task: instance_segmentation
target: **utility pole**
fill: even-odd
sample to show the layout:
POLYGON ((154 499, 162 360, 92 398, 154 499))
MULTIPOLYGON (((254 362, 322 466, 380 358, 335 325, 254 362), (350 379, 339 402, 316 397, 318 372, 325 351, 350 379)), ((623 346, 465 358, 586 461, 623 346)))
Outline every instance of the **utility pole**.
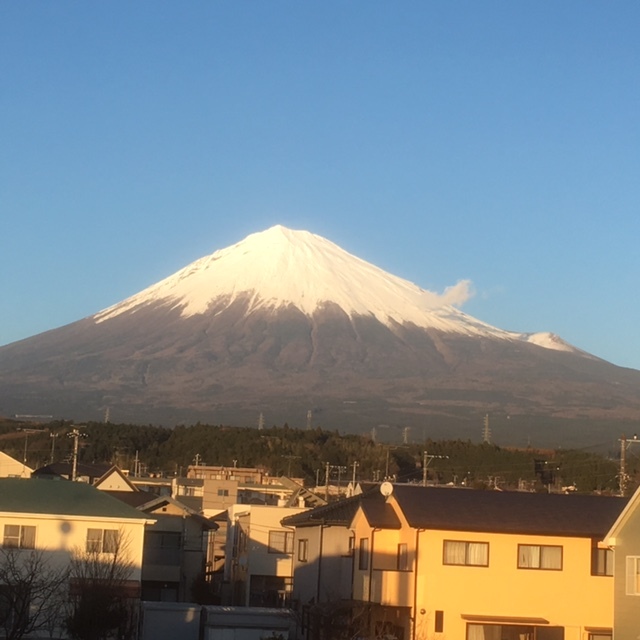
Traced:
POLYGON ((619 441, 620 443, 620 460, 619 483, 619 495, 625 497, 629 477, 626 471, 626 451, 631 444, 640 443, 638 437, 635 433, 632 439, 628 440, 624 434, 623 434, 619 441))
POLYGON ((435 455, 429 455, 426 449, 423 453, 423 471, 422 486, 427 486, 427 469, 430 462, 434 459, 447 459, 449 456, 435 455))
POLYGON ((55 433, 50 433, 51 445, 50 464, 53 464, 54 460, 55 441, 59 434, 55 433))
POLYGON ((325 462, 325 499, 328 503, 329 501, 329 475, 331 466, 329 462, 325 462))
POLYGON ((77 463, 79 444, 79 438, 85 438, 86 434, 79 431, 78 427, 74 427, 67 435, 68 437, 73 438, 74 442, 73 446, 72 465, 72 469, 71 480, 74 481, 77 479, 77 463))
POLYGON ((359 464, 356 460, 352 465, 353 467, 352 479, 352 483, 355 489, 356 477, 356 471, 359 464))

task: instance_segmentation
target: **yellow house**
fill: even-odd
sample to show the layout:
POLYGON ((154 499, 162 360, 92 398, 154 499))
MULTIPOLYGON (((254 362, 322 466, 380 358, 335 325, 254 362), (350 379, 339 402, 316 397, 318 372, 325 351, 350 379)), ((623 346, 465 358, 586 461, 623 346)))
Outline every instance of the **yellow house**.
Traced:
POLYGON ((613 587, 611 551, 597 546, 625 506, 626 499, 585 495, 563 495, 489 491, 383 483, 381 500, 363 500, 351 524, 355 539, 353 598, 368 609, 358 633, 361 637, 406 640, 603 640, 612 638, 613 616, 613 587))

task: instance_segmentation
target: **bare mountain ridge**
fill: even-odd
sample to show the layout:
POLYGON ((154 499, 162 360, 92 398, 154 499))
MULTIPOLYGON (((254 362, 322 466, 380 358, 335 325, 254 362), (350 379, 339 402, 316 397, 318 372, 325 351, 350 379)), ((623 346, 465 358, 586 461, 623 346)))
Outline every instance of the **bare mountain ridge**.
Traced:
POLYGON ((478 436, 481 417, 487 413, 513 416, 513 425, 519 415, 610 421, 617 438, 616 422, 635 419, 640 408, 640 372, 615 366, 585 353, 548 334, 517 334, 497 329, 461 313, 443 296, 424 291, 357 259, 317 236, 276 227, 203 259, 137 295, 89 318, 0 348, 0 411, 6 413, 45 413, 77 419, 101 419, 108 406, 113 421, 174 424, 181 421, 255 425, 261 411, 269 422, 304 425, 309 408, 317 425, 344 430, 366 430, 381 423, 430 428, 430 436, 443 425, 461 424, 461 431, 439 436, 459 437, 478 436), (268 252, 270 264, 255 258, 268 252), (375 310, 364 311, 370 299, 375 310))

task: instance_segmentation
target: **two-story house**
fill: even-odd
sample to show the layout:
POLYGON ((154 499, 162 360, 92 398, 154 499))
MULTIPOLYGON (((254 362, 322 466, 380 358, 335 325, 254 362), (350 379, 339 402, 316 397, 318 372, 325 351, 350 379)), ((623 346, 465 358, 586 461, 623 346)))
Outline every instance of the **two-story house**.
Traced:
POLYGON ((614 625, 613 640, 637 640, 640 635, 640 488, 634 494, 605 537, 604 542, 613 552, 613 564, 611 568, 614 576, 614 625))
MULTIPOLYGON (((19 553, 22 560, 15 566, 29 567, 29 562, 36 562, 38 566, 65 576, 70 581, 65 593, 78 596, 83 593, 88 579, 94 585, 105 577, 99 570, 104 565, 108 575, 118 575, 118 582, 112 584, 129 602, 139 599, 145 525, 153 522, 152 518, 85 483, 78 482, 4 478, 0 482, 0 532, 2 536, 1 573, 9 581, 13 576, 5 570, 11 567, 13 553, 19 553)), ((2 599, 3 607, 9 604, 9 594, 2 599)), ((33 596, 33 589, 26 592, 28 597, 33 596)), ((30 610, 41 604, 33 602, 30 610)), ((3 613, 3 624, 8 620, 3 613)))
POLYGON ((353 599, 367 606, 366 628, 358 631, 364 637, 384 637, 402 640, 465 638, 471 640, 602 640, 613 635, 613 583, 610 552, 598 545, 626 504, 626 499, 588 495, 567 495, 488 491, 383 483, 384 502, 362 501, 350 525, 355 535, 353 599))

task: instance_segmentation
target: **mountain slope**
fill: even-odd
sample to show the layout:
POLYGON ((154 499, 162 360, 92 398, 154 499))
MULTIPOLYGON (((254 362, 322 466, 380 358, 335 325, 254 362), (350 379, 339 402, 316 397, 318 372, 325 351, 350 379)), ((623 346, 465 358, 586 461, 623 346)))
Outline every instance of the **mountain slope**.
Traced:
POLYGON ((89 318, 0 348, 0 412, 53 414, 79 419, 100 419, 108 406, 113 420, 172 424, 197 421, 254 424, 262 411, 270 422, 304 423, 308 410, 313 410, 313 422, 331 428, 359 430, 385 423, 411 426, 465 424, 477 434, 482 416, 488 413, 512 416, 510 424, 516 424, 518 416, 561 417, 615 421, 634 418, 640 408, 640 372, 614 366, 572 347, 553 334, 518 334, 492 327, 461 312, 451 303, 465 295, 465 282, 439 296, 391 275, 347 253, 329 241, 309 233, 275 227, 200 260, 142 292, 89 318))

